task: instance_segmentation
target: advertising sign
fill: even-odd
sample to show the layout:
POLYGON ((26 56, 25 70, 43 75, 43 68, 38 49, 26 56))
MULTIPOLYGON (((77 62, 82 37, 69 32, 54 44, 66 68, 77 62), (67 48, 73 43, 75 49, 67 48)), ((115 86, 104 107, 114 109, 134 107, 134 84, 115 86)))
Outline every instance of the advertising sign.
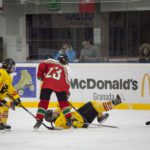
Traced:
POLYGON ((150 94, 150 75, 147 73, 145 74, 144 75, 142 80, 141 89, 141 97, 144 97, 145 96, 145 83, 146 81, 147 83, 149 86, 147 87, 146 88, 147 89, 149 89, 148 93, 149 91, 149 96, 150 94), (146 80, 146 79, 147 79, 148 80, 146 80))
MULTIPOLYGON (((76 102, 87 102, 91 100, 100 101, 107 101, 115 98, 117 94, 123 94, 125 98, 128 103, 139 103, 150 104, 150 64, 95 64, 91 63, 87 64, 83 64, 77 63, 79 64, 70 64, 72 70, 70 94, 69 100, 76 102)), ((39 64, 17 64, 16 73, 14 77, 13 84, 18 90, 21 89, 19 92, 24 101, 28 100, 31 101, 35 101, 35 102, 39 101, 40 87, 40 81, 37 80, 36 75, 36 71, 39 64)), ((57 100, 55 94, 52 94, 51 99, 52 102, 57 100)))
POLYGON ((71 82, 71 96, 70 98, 75 101, 86 101, 93 100, 100 101, 114 99, 117 94, 123 94, 128 102, 135 103, 150 103, 150 85, 149 87, 150 81, 150 65, 148 64, 72 64, 72 70, 73 72, 71 82))
POLYGON ((20 95, 22 97, 27 97, 25 98, 29 97, 36 98, 36 67, 17 67, 16 70, 16 72, 14 76, 13 77, 13 85, 20 95))

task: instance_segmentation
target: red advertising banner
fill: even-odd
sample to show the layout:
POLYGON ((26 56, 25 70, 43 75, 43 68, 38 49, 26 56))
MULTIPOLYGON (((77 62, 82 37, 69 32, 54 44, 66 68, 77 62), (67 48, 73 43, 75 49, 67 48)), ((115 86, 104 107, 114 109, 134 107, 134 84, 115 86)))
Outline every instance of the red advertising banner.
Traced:
POLYGON ((79 12, 82 13, 94 13, 95 12, 95 8, 96 0, 80 0, 79 5, 79 12))

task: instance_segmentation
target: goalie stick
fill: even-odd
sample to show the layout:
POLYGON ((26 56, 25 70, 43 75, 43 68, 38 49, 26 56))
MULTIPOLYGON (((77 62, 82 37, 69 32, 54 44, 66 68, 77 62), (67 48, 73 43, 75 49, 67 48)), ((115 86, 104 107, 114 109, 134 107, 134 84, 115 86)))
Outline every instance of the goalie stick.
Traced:
POLYGON ((84 116, 80 114, 80 112, 68 101, 68 102, 73 109, 81 115, 83 119, 85 122, 78 122, 86 125, 91 125, 103 127, 115 128, 119 128, 117 126, 105 125, 100 124, 88 123, 88 122, 84 116))

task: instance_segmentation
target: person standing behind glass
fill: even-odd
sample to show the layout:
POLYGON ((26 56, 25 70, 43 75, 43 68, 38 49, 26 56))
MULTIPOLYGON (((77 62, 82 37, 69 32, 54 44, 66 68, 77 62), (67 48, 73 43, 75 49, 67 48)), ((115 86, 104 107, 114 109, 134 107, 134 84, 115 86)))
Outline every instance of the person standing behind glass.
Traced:
POLYGON ((99 62, 100 60, 100 51, 97 46, 92 45, 90 40, 85 40, 82 42, 83 48, 84 49, 81 49, 80 55, 79 62, 99 62))
POLYGON ((68 56, 69 62, 70 63, 74 62, 75 57, 76 59, 76 54, 71 45, 66 42, 64 44, 63 42, 62 48, 63 49, 59 50, 54 59, 58 60, 59 56, 63 54, 66 54, 68 56))
POLYGON ((150 63, 150 44, 146 43, 145 43, 141 45, 140 50, 140 54, 139 63, 150 63))

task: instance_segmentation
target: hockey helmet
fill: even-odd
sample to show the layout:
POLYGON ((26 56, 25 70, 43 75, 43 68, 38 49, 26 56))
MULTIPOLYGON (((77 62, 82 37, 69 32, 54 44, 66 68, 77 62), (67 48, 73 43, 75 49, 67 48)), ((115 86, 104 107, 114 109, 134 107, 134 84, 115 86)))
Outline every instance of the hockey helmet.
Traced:
POLYGON ((59 115, 58 111, 57 111, 50 109, 48 111, 47 109, 45 116, 45 120, 48 122, 55 122, 55 121, 59 115))
POLYGON ((60 55, 58 59, 60 63, 64 65, 68 64, 69 60, 67 55, 65 54, 61 54, 63 55, 60 55))
POLYGON ((10 58, 5 59, 2 63, 2 68, 4 69, 9 73, 11 73, 15 71, 15 64, 16 64, 14 60, 10 58))

